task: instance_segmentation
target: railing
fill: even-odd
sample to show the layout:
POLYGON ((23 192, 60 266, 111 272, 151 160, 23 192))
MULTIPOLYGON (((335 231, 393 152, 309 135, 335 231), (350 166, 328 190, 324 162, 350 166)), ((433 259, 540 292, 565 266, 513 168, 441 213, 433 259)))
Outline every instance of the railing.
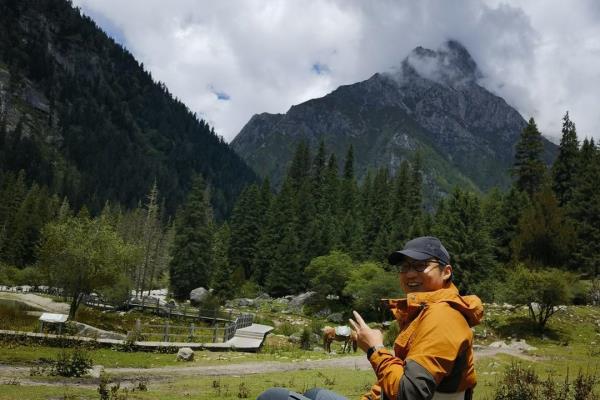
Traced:
MULTIPOLYGON (((140 337, 158 338, 162 341, 168 342, 173 338, 185 338, 191 342, 213 343, 226 342, 234 336, 237 330, 252 325, 254 315, 245 313, 235 313, 231 310, 223 311, 216 309, 199 309, 187 305, 181 306, 162 302, 157 298, 144 296, 137 298, 129 298, 124 306, 128 309, 135 308, 147 309, 170 319, 174 317, 195 319, 212 323, 211 327, 196 326, 193 322, 188 325, 173 325, 168 321, 161 325, 141 324, 138 319, 135 331, 128 332, 128 337, 134 334, 142 336, 140 337), (158 331, 144 330, 143 327, 158 331), (224 324, 220 328, 218 324, 224 324)), ((63 289, 43 286, 29 286, 25 285, 13 287, 9 287, 0 285, 0 291, 19 293, 25 293, 29 292, 59 296, 69 300, 69 296, 63 296, 63 289)), ((95 296, 87 295, 83 298, 82 303, 92 307, 104 309, 116 309, 113 305, 103 303, 101 299, 95 296)))
POLYGON ((254 317, 252 314, 242 314, 232 321, 228 321, 220 328, 217 323, 211 327, 206 327, 198 326, 193 323, 186 325, 172 325, 168 320, 163 324, 142 324, 139 318, 136 322, 136 327, 134 331, 128 332, 128 338, 138 341, 157 341, 168 342, 172 341, 196 343, 224 343, 231 339, 235 334, 237 330, 251 325, 254 317))

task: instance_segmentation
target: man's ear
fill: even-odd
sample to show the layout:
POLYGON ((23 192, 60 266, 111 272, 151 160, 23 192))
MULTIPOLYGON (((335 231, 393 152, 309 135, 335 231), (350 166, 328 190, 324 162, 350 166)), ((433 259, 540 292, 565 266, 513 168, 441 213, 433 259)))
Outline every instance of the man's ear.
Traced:
POLYGON ((449 264, 448 264, 443 268, 442 273, 442 277, 444 281, 450 281, 452 277, 452 271, 453 273, 452 266, 449 264))

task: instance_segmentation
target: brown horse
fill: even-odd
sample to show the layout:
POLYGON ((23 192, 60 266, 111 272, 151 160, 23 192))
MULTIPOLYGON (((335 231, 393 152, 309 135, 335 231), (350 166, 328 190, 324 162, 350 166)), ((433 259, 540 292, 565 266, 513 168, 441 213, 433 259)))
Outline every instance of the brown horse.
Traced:
MULTIPOLYGON (((356 332, 348 328, 349 334, 345 335, 336 334, 336 328, 327 326, 322 328, 323 336, 323 345, 326 352, 331 353, 331 342, 336 341, 344 342, 343 352, 345 353, 346 351, 350 352, 350 343, 352 344, 352 348, 355 353, 357 350, 357 339, 356 332)), ((341 328, 343 327, 336 327, 341 328)))

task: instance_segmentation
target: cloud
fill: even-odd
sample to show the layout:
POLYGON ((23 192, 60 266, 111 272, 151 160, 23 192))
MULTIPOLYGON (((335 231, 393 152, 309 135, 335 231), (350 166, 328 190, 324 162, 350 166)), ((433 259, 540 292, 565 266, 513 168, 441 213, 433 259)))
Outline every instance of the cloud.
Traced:
POLYGON ((481 83, 519 110, 524 117, 535 116, 542 133, 558 141, 561 118, 567 109, 577 125, 580 136, 600 136, 600 118, 595 110, 600 81, 600 8, 594 0, 576 0, 569 2, 534 0, 523 2, 516 0, 463 0, 455 2, 440 0, 403 1, 383 0, 368 2, 357 0, 309 0, 301 2, 278 0, 249 0, 244 2, 179 0, 168 2, 156 0, 73 0, 74 4, 128 48, 158 80, 165 82, 171 92, 207 121, 229 142, 254 113, 285 112, 294 104, 325 95, 339 86, 365 80, 374 73, 394 70, 415 46, 437 49, 447 39, 457 39, 468 49, 483 75, 481 83))

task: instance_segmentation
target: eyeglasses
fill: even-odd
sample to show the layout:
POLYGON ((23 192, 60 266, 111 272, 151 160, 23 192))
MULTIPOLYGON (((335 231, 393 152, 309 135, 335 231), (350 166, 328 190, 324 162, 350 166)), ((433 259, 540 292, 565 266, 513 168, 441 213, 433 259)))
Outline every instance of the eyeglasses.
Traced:
POLYGON ((420 273, 425 273, 430 271, 435 265, 435 264, 444 266, 446 264, 436 259, 429 259, 431 260, 419 261, 405 261, 398 265, 398 271, 401 273, 408 273, 412 269, 420 273))

